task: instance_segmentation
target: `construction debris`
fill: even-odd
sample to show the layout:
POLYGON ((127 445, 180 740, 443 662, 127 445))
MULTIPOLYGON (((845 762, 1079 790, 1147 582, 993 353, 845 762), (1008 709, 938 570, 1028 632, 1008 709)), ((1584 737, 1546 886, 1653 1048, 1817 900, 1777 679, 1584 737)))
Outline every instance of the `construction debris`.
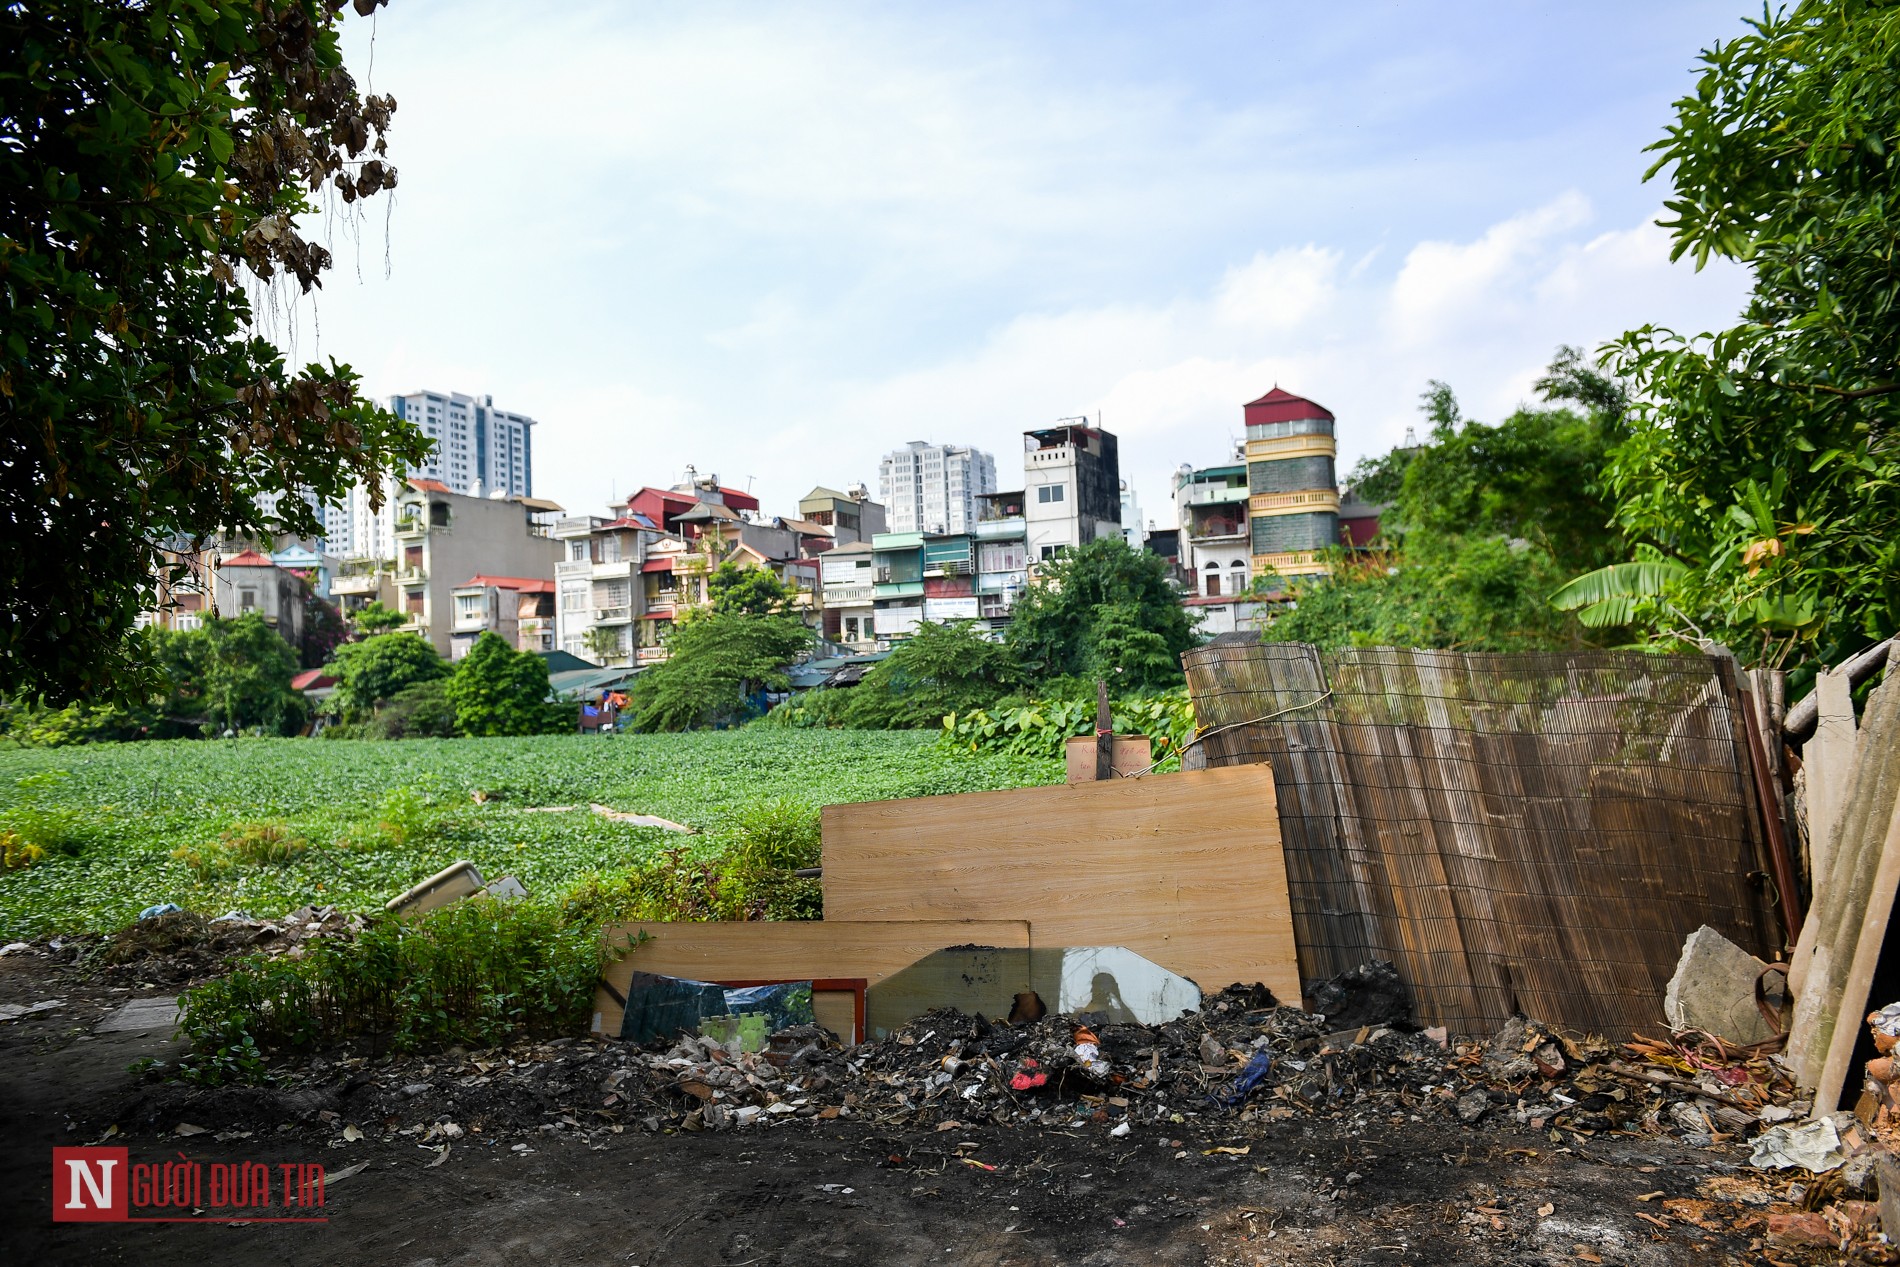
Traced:
POLYGON ((1664 999, 1664 1017, 1674 1030, 1697 1029, 1743 1045, 1775 1040, 1782 1032, 1756 1004, 1756 984, 1768 965, 1705 924, 1687 938, 1675 973, 1668 984, 1664 999))

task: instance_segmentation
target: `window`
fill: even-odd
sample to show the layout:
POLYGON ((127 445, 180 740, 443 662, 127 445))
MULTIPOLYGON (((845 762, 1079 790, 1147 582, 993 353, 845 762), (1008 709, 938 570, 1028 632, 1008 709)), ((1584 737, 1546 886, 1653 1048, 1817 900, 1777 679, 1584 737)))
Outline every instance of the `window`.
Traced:
POLYGON ((564 584, 561 594, 562 610, 570 612, 587 611, 591 606, 591 588, 587 582, 564 584))
POLYGON ((589 543, 585 540, 573 540, 568 543, 568 557, 570 561, 587 561, 589 552, 589 543))
POLYGON ((241 588, 239 594, 241 611, 255 609, 258 605, 258 591, 253 588, 241 588))
POLYGON ((455 596, 457 623, 466 623, 480 619, 483 614, 483 594, 459 594, 455 596))
POLYGON ((424 613, 425 591, 418 589, 406 591, 405 606, 407 612, 418 617, 424 613))
POLYGON ((1059 484, 1041 485, 1037 491, 1037 501, 1042 504, 1059 503, 1065 501, 1065 485, 1059 484))
POLYGON ((1040 547, 1040 559, 1045 561, 1051 559, 1056 553, 1058 547, 1047 545, 1040 547))
POLYGON ((406 570, 417 571, 423 567, 423 550, 421 546, 406 546, 404 552, 404 566, 406 570))

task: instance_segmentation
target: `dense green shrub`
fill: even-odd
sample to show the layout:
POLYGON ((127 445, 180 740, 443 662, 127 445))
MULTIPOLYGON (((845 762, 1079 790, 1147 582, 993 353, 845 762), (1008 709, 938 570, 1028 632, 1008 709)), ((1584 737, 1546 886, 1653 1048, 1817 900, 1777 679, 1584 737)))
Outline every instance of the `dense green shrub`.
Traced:
MULTIPOLYGON (((977 709, 943 719, 943 743, 958 750, 1042 757, 1062 757, 1068 738, 1093 734, 1096 706, 1094 699, 1077 697, 1044 701, 1004 702, 994 709, 977 709)), ((1145 734, 1151 739, 1156 771, 1177 769, 1181 751, 1193 736, 1197 725, 1187 691, 1181 690, 1114 701, 1110 706, 1116 734, 1145 734)))

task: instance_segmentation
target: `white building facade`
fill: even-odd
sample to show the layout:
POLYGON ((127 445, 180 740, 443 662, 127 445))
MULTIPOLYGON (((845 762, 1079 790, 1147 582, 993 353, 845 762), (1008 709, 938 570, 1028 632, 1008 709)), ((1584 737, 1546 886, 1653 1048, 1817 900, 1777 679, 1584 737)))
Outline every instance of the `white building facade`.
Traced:
POLYGON ((887 511, 888 530, 893 533, 957 534, 970 532, 978 517, 976 498, 997 491, 995 464, 991 454, 972 448, 912 441, 903 449, 889 453, 881 460, 879 474, 880 498, 887 511))

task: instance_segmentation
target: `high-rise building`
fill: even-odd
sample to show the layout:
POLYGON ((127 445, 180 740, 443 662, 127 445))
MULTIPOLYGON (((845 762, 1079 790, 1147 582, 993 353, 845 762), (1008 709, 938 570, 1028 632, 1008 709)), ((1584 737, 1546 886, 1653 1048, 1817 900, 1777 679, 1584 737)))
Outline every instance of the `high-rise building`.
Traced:
POLYGON ((532 496, 531 434, 535 421, 524 415, 494 408, 491 395, 475 396, 424 390, 390 397, 390 410, 417 425, 436 445, 430 457, 409 475, 441 481, 458 493, 485 496, 498 491, 515 496, 532 496))
POLYGON ((1339 543, 1339 498, 1335 470, 1336 443, 1334 414, 1316 403, 1277 388, 1245 406, 1247 485, 1249 493, 1249 537, 1254 575, 1296 576, 1327 571, 1319 552, 1339 543))
POLYGON ((967 534, 978 519, 976 497, 997 491, 994 457, 973 448, 913 441, 903 449, 889 453, 881 460, 879 473, 880 499, 887 509, 889 531, 899 533, 967 534))
POLYGON ((394 503, 410 478, 436 480, 460 495, 532 498, 532 417, 494 408, 491 395, 473 396, 423 390, 389 398, 390 411, 416 424, 434 446, 428 459, 408 471, 405 479, 389 478, 383 483, 381 505, 372 507, 369 487, 360 483, 351 488, 339 503, 320 508, 324 525, 323 552, 345 559, 390 559, 395 557, 394 503))

